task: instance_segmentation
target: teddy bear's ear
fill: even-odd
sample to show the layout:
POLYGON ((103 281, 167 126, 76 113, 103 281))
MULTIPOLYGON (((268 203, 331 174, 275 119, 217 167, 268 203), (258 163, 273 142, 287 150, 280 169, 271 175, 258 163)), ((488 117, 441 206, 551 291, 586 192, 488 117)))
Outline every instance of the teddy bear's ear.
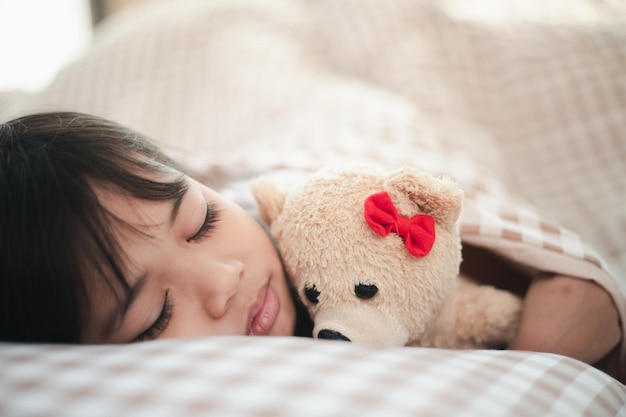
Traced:
POLYGON ((400 168, 393 172, 386 178, 385 187, 390 193, 399 197, 407 197, 413 204, 417 205, 421 212, 428 214, 434 217, 436 221, 446 223, 454 223, 459 218, 463 196, 463 191, 457 186, 453 180, 445 176, 437 177, 424 172, 414 167, 406 166, 400 168))
POLYGON ((259 214, 264 222, 268 225, 271 225, 273 221, 282 211, 285 200, 285 194, 280 190, 278 188, 273 181, 265 177, 259 177, 251 180, 251 190, 258 206, 259 214))

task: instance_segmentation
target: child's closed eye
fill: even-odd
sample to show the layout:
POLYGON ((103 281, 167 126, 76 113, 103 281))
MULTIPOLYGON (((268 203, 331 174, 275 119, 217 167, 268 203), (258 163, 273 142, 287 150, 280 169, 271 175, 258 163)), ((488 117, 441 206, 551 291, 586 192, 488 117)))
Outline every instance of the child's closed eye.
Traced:
POLYGON ((161 311, 158 318, 156 320, 151 326, 136 337, 134 341, 138 342, 156 339, 165 329, 171 320, 173 307, 171 296, 169 291, 166 291, 165 297, 161 311))
POLYGON ((187 240, 189 242, 193 242, 198 241, 206 237, 215 229, 215 225, 219 219, 219 210, 215 209, 214 205, 207 201, 206 208, 205 217, 200 227, 197 231, 192 237, 187 240))

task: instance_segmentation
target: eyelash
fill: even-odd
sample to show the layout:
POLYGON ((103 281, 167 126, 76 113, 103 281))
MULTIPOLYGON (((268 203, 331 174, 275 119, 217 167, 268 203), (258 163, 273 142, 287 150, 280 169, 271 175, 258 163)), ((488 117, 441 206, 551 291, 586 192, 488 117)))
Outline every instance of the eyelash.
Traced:
POLYGON ((219 212, 215 209, 211 203, 207 202, 206 205, 206 213, 205 218, 199 230, 192 237, 188 239, 188 242, 194 242, 206 237, 215 229, 215 224, 219 219, 219 212))
POLYGON ((173 306, 171 298, 169 291, 167 291, 165 295, 165 299, 159 316, 155 322, 147 329, 140 334, 136 339, 136 341, 154 340, 162 333, 167 326, 172 316, 172 312, 173 306))
MULTIPOLYGON (((157 338, 167 326, 172 316, 172 303, 169 291, 167 291, 165 297, 164 303, 158 318, 151 326, 140 334, 135 340, 138 341, 152 340, 157 338)), ((208 202, 206 204, 206 214, 203 222, 199 230, 188 240, 189 242, 196 241, 208 236, 211 231, 215 229, 215 224, 219 218, 219 212, 215 210, 212 204, 208 202)))

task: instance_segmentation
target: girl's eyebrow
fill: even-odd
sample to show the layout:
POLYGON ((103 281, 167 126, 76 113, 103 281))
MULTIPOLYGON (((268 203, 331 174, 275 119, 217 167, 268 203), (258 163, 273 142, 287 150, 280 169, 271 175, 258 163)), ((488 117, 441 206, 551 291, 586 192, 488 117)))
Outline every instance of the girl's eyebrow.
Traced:
POLYGON ((185 197, 188 193, 189 188, 188 183, 184 188, 181 193, 179 193, 174 197, 172 205, 172 209, 170 215, 170 226, 174 224, 175 222, 185 197))

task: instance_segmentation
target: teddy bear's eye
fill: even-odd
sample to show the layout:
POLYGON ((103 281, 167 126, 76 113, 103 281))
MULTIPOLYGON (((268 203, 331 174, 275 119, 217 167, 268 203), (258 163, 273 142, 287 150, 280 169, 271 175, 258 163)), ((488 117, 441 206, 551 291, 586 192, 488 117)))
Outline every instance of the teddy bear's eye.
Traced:
POLYGON ((316 289, 315 285, 311 287, 305 287, 304 292, 306 297, 311 303, 316 304, 319 302, 319 298, 320 292, 316 289))
POLYGON ((377 286, 373 284, 361 284, 361 283, 355 286, 355 293, 359 298, 364 299, 369 299, 373 297, 377 294, 378 290, 377 286))

